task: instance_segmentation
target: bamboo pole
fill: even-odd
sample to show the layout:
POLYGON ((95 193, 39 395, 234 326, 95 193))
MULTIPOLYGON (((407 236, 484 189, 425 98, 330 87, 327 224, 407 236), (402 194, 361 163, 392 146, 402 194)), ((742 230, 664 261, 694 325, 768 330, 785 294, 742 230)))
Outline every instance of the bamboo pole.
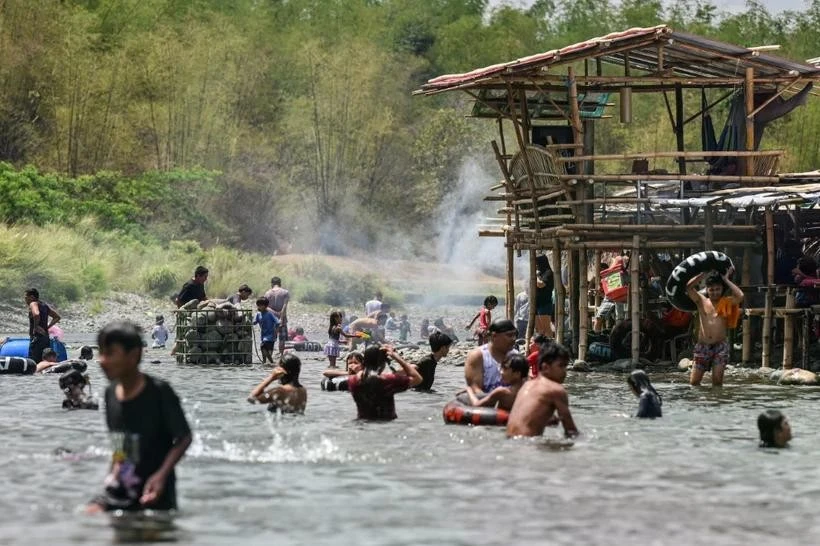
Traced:
POLYGON ((780 182, 780 177, 776 176, 748 176, 726 175, 703 175, 689 174, 685 175, 669 174, 610 174, 606 175, 598 174, 557 174, 553 176, 559 180, 573 180, 580 181, 591 180, 597 182, 616 182, 620 181, 627 182, 631 185, 637 180, 646 181, 683 181, 753 183, 771 183, 776 184, 780 182))
POLYGON ((704 248, 707 250, 714 250, 714 230, 713 209, 709 204, 704 207, 704 248))
POLYGON ((507 245, 506 276, 506 306, 507 318, 514 321, 515 286, 514 257, 514 248, 508 239, 507 245))
POLYGON ((630 290, 631 339, 631 349, 632 363, 637 366, 640 358, 640 304, 639 275, 640 249, 640 237, 636 235, 632 241, 632 253, 630 257, 630 275, 631 279, 630 290))
POLYGON ((569 290, 568 294, 569 304, 569 308, 568 312, 573 344, 577 347, 578 343, 578 308, 577 289, 578 285, 577 278, 577 250, 567 250, 568 268, 568 272, 569 290))
POLYGON ((552 249, 552 266, 555 280, 554 284, 555 288, 555 324, 556 340, 563 345, 564 339, 565 305, 565 291, 562 278, 562 263, 561 250, 559 245, 555 244, 552 249))
POLYGON ((723 152, 705 151, 650 152, 642 153, 606 154, 599 154, 567 157, 561 156, 557 157, 557 162, 570 163, 578 161, 613 161, 642 159, 665 158, 685 158, 689 159, 694 158, 729 157, 764 157, 781 156, 785 155, 785 150, 766 150, 756 151, 727 151, 723 152))
MULTIPOLYGON (((527 139, 523 133, 523 130, 515 114, 514 102, 512 98, 512 87, 508 87, 508 97, 511 119, 516 137, 519 146, 519 150, 524 153, 526 149, 526 141, 527 139)), ((533 209, 537 209, 538 203, 535 194, 534 174, 530 163, 526 155, 524 155, 524 164, 527 175, 527 180, 531 195, 531 200, 533 209)), ((536 225, 536 231, 540 232, 540 226, 536 225)), ((537 218, 537 211, 533 213, 537 218)))
MULTIPOLYGON (((613 240, 611 241, 596 241, 570 242, 565 245, 572 249, 577 249, 585 246, 590 249, 597 249, 606 250, 622 248, 627 248, 631 246, 631 241, 627 240, 613 240)), ((661 240, 657 241, 649 241, 642 243, 642 247, 646 249, 688 248, 694 246, 703 246, 701 240, 691 240, 687 241, 679 240, 661 240)), ((721 246, 746 247, 750 248, 759 247, 760 243, 756 241, 719 241, 714 245, 718 247, 721 246)))
POLYGON ((537 304, 536 306, 537 288, 536 263, 536 250, 532 248, 529 252, 529 271, 530 275, 529 282, 529 293, 528 322, 526 336, 528 345, 532 338, 535 327, 537 304))
POLYGON ((601 295, 600 281, 601 265, 601 250, 598 249, 594 251, 594 271, 595 291, 595 295, 594 302, 596 309, 600 306, 602 298, 601 295))
MULTIPOLYGON (((788 313, 783 317, 784 337, 783 357, 782 366, 783 370, 793 368, 793 354, 794 332, 794 319, 792 314, 788 313)), ((795 296, 793 287, 787 290, 786 303, 786 309, 794 309, 795 303, 795 296)))
POLYGON ((586 360, 589 313, 588 308, 588 275, 587 250, 583 248, 579 250, 579 322, 578 349, 578 359, 584 361, 586 360))
MULTIPOLYGON (((563 227, 569 231, 577 231, 601 229, 608 231, 616 231, 620 232, 629 231, 650 232, 667 231, 684 232, 703 232, 703 226, 693 225, 688 226, 676 225, 665 226, 659 225, 601 224, 569 224, 563 227)), ((757 226, 733 225, 714 226, 716 230, 740 233, 749 233, 756 232, 757 226)))
MULTIPOLYGON (((751 320, 749 316, 744 313, 743 318, 742 355, 742 363, 747 365, 751 360, 751 344, 752 340, 751 325, 751 320)), ((752 252, 750 247, 746 247, 743 252, 743 262, 742 267, 741 282, 743 286, 749 286, 751 283, 751 260, 752 252)), ((748 307, 750 303, 750 296, 748 291, 744 291, 744 307, 748 307)))
MULTIPOLYGON (((744 90, 745 94, 745 109, 746 113, 745 124, 745 151, 753 151, 755 146, 754 137, 754 68, 748 67, 745 72, 744 90)), ((745 172, 747 176, 753 176, 755 172, 755 163, 753 155, 745 158, 745 172)))
POLYGON ((811 321, 813 321, 814 315, 811 309, 804 309, 804 313, 802 319, 802 325, 801 332, 802 330, 801 343, 801 368, 807 369, 808 363, 808 354, 810 330, 811 321))
POLYGON ((765 309, 762 340, 762 366, 767 366, 770 364, 771 351, 771 343, 773 320, 772 314, 774 291, 774 267, 775 263, 774 232, 773 212, 771 208, 766 208, 765 213, 766 238, 767 260, 767 283, 765 309))

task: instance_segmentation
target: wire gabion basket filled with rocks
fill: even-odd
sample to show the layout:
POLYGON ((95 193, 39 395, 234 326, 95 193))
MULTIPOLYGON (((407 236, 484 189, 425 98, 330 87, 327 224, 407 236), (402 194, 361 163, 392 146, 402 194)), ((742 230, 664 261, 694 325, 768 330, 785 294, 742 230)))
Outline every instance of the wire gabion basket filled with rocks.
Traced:
POLYGON ((210 364, 243 365, 252 363, 253 341, 253 310, 242 309, 226 301, 212 300, 201 302, 194 300, 176 311, 176 356, 178 364, 190 364, 203 365, 210 364))

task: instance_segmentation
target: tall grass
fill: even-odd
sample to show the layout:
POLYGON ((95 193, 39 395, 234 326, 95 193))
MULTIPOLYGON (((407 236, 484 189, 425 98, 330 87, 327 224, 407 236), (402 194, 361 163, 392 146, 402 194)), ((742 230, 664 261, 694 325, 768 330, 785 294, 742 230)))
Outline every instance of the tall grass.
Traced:
POLYGON ((204 249, 194 241, 172 241, 166 245, 138 240, 118 232, 99 230, 94 220, 85 220, 71 227, 54 225, 38 226, 28 225, 8 226, 0 223, 0 300, 20 298, 26 287, 39 288, 44 299, 58 304, 101 297, 111 290, 132 292, 166 298, 175 294, 197 265, 206 265, 211 272, 207 290, 209 297, 225 297, 235 292, 240 284, 246 283, 259 295, 269 288, 271 275, 281 276, 300 302, 333 305, 344 305, 364 302, 378 288, 391 295, 391 301, 401 301, 401 295, 370 274, 337 271, 317 259, 297 265, 283 265, 264 255, 245 252, 222 246, 204 249))

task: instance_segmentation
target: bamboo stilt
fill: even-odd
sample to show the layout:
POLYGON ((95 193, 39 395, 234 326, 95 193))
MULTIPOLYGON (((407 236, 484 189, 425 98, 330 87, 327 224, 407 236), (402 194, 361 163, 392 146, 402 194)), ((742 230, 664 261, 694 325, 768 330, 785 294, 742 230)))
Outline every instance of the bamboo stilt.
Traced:
POLYGON ((630 273, 631 277, 630 294, 631 336, 631 345, 632 363, 637 366, 640 358, 640 298, 639 275, 640 249, 640 236, 634 236, 632 243, 632 253, 630 257, 630 273))
POLYGON ((596 249, 593 255, 595 260, 594 265, 594 269, 595 295, 594 302, 596 309, 600 306, 602 298, 600 286, 601 260, 601 251, 596 249))
MULTIPOLYGON (((782 364, 783 369, 791 369, 793 366, 793 353, 794 331, 794 319, 793 315, 788 313, 783 317, 784 331, 783 359, 782 364)), ((787 292, 786 301, 786 309, 794 309, 795 303, 795 296, 793 288, 789 288, 787 292)))
POLYGON ((587 253, 586 249, 579 249, 579 324, 578 347, 578 359, 583 361, 586 360, 589 313, 588 308, 588 274, 587 253))
POLYGON ((577 250, 570 250, 568 253, 568 259, 569 273, 568 277, 569 281, 569 321, 572 334, 572 341, 576 348, 578 345, 578 318, 579 314, 578 303, 578 270, 577 250))
POLYGON ((536 294, 537 290, 536 271, 536 252, 534 249, 529 251, 529 271, 530 275, 529 282, 529 315, 526 336, 528 344, 530 339, 532 339, 535 326, 536 308, 536 294))
POLYGON ((565 302, 565 291, 562 279, 562 267, 561 250, 557 243, 552 250, 552 266, 555 277, 555 320, 556 340, 560 343, 564 344, 565 302))
MULTIPOLYGON (((751 320, 749 316, 744 313, 743 318, 742 355, 742 363, 747 365, 751 360, 751 344, 752 340, 751 325, 751 320)), ((751 283, 751 257, 752 255, 751 248, 748 247, 744 249, 742 266, 741 283, 744 286, 749 286, 751 283)), ((750 296, 747 290, 744 293, 744 307, 748 307, 750 303, 750 296)))
MULTIPOLYGON (((745 72, 744 90, 745 94, 745 111, 746 115, 745 122, 745 151, 753 151, 755 146, 754 137, 754 68, 748 67, 745 72)), ((745 172, 747 176, 753 176, 755 172, 755 160, 754 156, 749 156, 744 159, 745 165, 745 172)))
POLYGON ((514 321, 515 286, 514 257, 514 248, 508 241, 507 252, 506 275, 506 308, 507 318, 514 321))
POLYGON ((775 249, 774 248, 774 231, 773 212, 769 207, 765 211, 766 240, 767 254, 767 284, 765 309, 762 338, 762 365, 767 367, 770 363, 772 334, 773 318, 774 280, 775 249))

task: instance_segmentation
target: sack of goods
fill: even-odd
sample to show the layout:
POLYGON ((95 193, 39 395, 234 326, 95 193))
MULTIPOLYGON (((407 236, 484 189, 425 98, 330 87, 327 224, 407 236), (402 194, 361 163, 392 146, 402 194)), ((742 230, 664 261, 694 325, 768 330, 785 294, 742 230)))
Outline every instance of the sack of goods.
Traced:
POLYGON ((253 347, 253 311, 241 309, 228 302, 216 300, 211 300, 186 306, 176 311, 177 364, 227 364, 232 365, 251 364, 253 347))

